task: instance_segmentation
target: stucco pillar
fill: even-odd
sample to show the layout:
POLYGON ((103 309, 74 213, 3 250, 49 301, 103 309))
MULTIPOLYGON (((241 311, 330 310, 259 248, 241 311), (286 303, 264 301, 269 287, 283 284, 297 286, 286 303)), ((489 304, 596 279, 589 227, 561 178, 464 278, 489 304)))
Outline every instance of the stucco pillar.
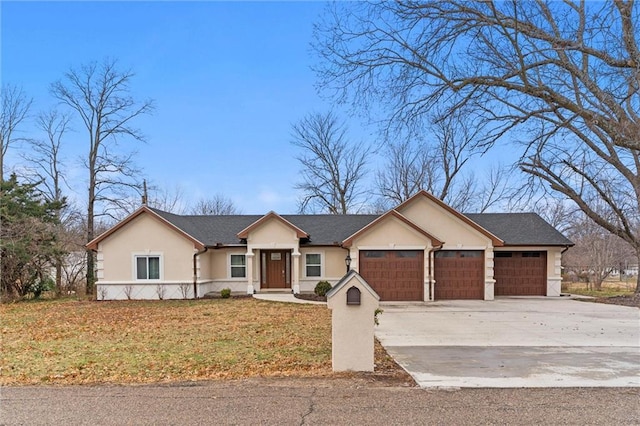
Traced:
POLYGON ((252 250, 249 250, 246 254, 246 265, 247 287, 247 294, 254 294, 253 278, 253 274, 254 270, 253 265, 254 255, 252 250))
POLYGON ((102 250, 101 244, 99 244, 98 247, 98 251, 96 255, 96 276, 97 280, 100 280, 104 279, 104 253, 102 250))
POLYGON ((494 253, 492 247, 487 247, 484 252, 485 254, 485 285, 484 300, 494 300, 495 289, 494 268, 494 253))
POLYGON ((300 292, 299 278, 300 274, 300 260, 301 254, 297 251, 292 252, 292 288, 294 294, 299 294, 300 292))
POLYGON ((358 273, 352 270, 347 274, 327 293, 327 306, 332 312, 332 363, 333 371, 374 371, 374 320, 376 310, 379 306, 379 297, 375 292, 358 273))
POLYGON ((351 264, 349 269, 354 271, 359 272, 359 252, 357 248, 355 247, 351 247, 349 253, 349 255, 351 259, 351 264))
POLYGON ((550 250, 547 253, 547 269, 548 273, 547 278, 547 287, 546 296, 561 296, 562 272, 562 256, 561 251, 558 250, 554 252, 550 250))

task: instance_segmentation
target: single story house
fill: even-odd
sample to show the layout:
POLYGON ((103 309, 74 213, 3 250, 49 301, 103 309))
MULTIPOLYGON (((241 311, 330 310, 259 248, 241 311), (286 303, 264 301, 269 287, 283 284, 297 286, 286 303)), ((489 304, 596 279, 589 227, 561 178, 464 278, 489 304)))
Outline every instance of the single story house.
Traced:
POLYGON ((561 254, 573 243, 535 213, 519 213, 462 214, 427 192, 423 191, 382 215, 280 215, 274 212, 263 215, 191 216, 174 214, 144 206, 86 245, 97 252, 98 298, 106 300, 125 299, 192 298, 225 288, 244 293, 271 291, 312 292, 319 281, 338 282, 347 272, 346 261, 367 280, 383 301, 427 301, 447 299, 477 299, 492 300, 495 296, 512 295, 560 296, 561 286, 561 254))

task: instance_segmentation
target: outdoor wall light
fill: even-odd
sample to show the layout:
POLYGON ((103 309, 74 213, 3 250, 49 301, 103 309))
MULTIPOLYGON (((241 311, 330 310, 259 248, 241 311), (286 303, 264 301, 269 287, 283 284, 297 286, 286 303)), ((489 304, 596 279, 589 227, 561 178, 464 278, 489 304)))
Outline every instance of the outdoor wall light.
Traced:
POLYGON ((347 274, 350 270, 350 267, 352 259, 351 258, 349 254, 348 253, 345 259, 346 270, 347 274))

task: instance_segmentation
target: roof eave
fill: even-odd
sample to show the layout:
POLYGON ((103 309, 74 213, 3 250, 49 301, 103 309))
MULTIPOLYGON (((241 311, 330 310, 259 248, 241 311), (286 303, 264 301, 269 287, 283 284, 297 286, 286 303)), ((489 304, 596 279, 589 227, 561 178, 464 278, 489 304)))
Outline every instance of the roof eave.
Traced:
POLYGON ((573 243, 543 243, 537 242, 539 243, 506 243, 501 247, 532 247, 536 246, 547 247, 572 247, 576 245, 573 243))
POLYGON ((193 242, 195 247, 200 250, 205 249, 205 244, 201 242, 177 226, 161 216, 145 205, 143 205, 130 215, 108 230, 104 232, 85 245, 86 248, 90 250, 97 250, 99 243, 116 232, 134 219, 144 213, 148 213, 154 218, 182 235, 193 242))

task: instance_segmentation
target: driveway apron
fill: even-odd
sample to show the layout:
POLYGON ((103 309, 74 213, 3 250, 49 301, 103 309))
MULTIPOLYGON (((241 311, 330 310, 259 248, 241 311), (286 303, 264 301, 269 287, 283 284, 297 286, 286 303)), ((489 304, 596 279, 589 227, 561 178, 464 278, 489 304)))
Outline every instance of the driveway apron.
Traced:
POLYGON ((376 328, 376 336, 392 357, 410 373, 421 387, 640 387, 640 310, 636 308, 576 301, 569 298, 508 297, 489 301, 446 301, 419 303, 385 303, 380 306, 384 311, 379 317, 380 324, 376 328))

